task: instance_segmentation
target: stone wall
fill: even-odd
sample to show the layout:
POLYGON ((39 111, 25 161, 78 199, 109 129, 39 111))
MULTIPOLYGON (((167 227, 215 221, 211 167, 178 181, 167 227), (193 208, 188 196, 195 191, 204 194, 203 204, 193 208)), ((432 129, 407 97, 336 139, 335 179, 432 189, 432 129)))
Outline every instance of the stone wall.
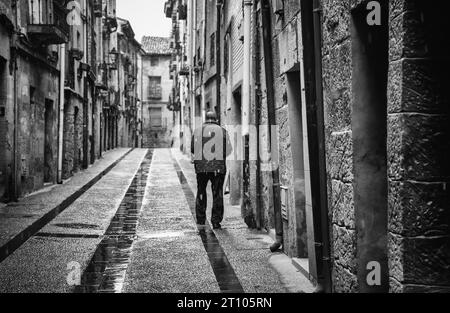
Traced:
POLYGON ((43 187, 44 183, 44 171, 48 169, 50 178, 48 182, 54 183, 56 179, 57 150, 58 118, 57 110, 59 97, 58 89, 59 83, 59 75, 51 71, 51 67, 42 66, 25 57, 20 57, 18 61, 18 84, 19 88, 18 93, 19 121, 19 131, 20 189, 20 194, 25 195, 43 187), (51 101, 52 107, 46 108, 51 110, 51 129, 46 142, 45 135, 45 121, 46 101, 51 101), (32 86, 34 89, 34 96, 30 95, 32 86), (44 164, 45 159, 45 154, 47 154, 47 164, 44 164))
POLYGON ((389 221, 389 248, 390 288, 392 292, 409 292, 450 291, 450 201, 448 187, 450 176, 448 157, 450 150, 449 111, 450 104, 448 94, 450 62, 448 56, 450 52, 448 34, 444 30, 450 29, 450 24, 445 12, 438 9, 438 4, 415 1, 397 0, 391 2, 390 15, 391 30, 390 67, 388 101, 389 221))
MULTIPOLYGON (((307 257, 306 232, 306 222, 304 213, 305 203, 296 206, 293 163, 299 160, 294 160, 292 154, 292 146, 300 143, 292 142, 290 132, 289 110, 291 105, 295 105, 294 101, 289 104, 287 76, 290 71, 298 71, 299 56, 298 51, 299 26, 300 18, 298 1, 285 1, 284 14, 280 17, 273 15, 272 24, 272 49, 274 82, 276 129, 278 140, 278 146, 272 148, 278 153, 280 180, 281 185, 287 189, 287 200, 286 204, 287 218, 284 222, 284 250, 290 257, 307 257)), ((261 169, 261 203, 258 203, 256 188, 250 188, 250 204, 253 212, 261 211, 262 228, 271 229, 275 227, 273 217, 273 204, 272 175, 270 169, 263 165, 261 169)), ((255 25, 262 25, 261 20, 256 21, 252 18, 254 37, 259 35, 259 73, 254 72, 254 64, 252 64, 254 79, 257 74, 261 84, 261 107, 259 124, 263 125, 260 142, 266 151, 270 151, 268 133, 269 122, 268 118, 267 95, 262 35, 262 30, 256 35, 255 25)), ((251 124, 258 124, 255 118, 256 114, 256 92, 252 94, 251 124)), ((256 163, 251 163, 250 186, 256 186, 256 163)), ((252 150, 251 155, 256 155, 258 152, 252 150)), ((251 55, 256 55, 254 50, 251 55)))
POLYGON ((83 108, 82 101, 74 95, 68 94, 66 98, 64 110, 64 123, 63 160, 63 179, 67 179, 77 172, 81 170, 82 166, 83 152, 83 108))
POLYGON ((168 55, 145 55, 143 58, 143 83, 143 105, 142 109, 143 137, 143 147, 148 148, 164 148, 171 147, 174 135, 173 134, 174 129, 173 112, 168 109, 169 98, 172 91, 173 82, 170 78, 169 66, 171 57, 168 55), (161 81, 162 95, 161 99, 151 99, 148 92, 149 88, 149 76, 157 76, 161 77, 161 81), (156 128, 150 124, 150 108, 161 108, 162 127, 158 127, 156 128), (157 57, 159 61, 157 66, 151 66, 151 57, 157 57))
MULTIPOLYGON (((10 185, 10 179, 12 172, 13 138, 13 125, 12 121, 14 120, 13 109, 13 77, 9 71, 9 63, 8 61, 10 53, 8 45, 3 45, 0 49, 0 202, 7 199, 9 197, 8 193, 9 193, 8 189, 10 185)), ((8 33, 2 24, 0 24, 0 42, 7 42, 10 38, 8 33)))
POLYGON ((356 255, 356 234, 353 183, 353 151, 351 118, 352 84, 352 62, 350 28, 351 13, 350 8, 350 1, 340 1, 328 0, 323 2, 323 75, 326 142, 326 150, 329 203, 328 201, 332 224, 330 237, 333 262, 332 277, 335 292, 353 292, 358 291, 356 255))

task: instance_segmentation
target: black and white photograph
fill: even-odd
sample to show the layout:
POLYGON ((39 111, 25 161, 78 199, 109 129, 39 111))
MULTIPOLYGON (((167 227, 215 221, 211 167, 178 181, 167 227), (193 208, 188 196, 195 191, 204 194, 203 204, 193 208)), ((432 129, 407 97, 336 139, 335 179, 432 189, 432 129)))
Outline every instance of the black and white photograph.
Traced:
POLYGON ((0 299, 8 294, 136 294, 168 296, 166 309, 203 312, 224 309, 266 311, 277 308, 282 293, 295 303, 310 294, 450 294, 450 20, 446 1, 399 0, 0 0, 0 299))

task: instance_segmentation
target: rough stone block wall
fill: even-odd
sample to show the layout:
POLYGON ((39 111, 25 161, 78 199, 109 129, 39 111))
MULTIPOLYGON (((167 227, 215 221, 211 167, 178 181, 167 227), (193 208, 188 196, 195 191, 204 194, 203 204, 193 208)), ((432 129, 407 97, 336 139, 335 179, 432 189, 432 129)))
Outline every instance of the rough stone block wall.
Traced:
MULTIPOLYGON (((12 165, 13 143, 13 125, 12 121, 14 120, 13 109, 13 101, 12 96, 13 84, 12 77, 9 73, 6 61, 0 61, 0 108, 1 112, 0 119, 0 203, 2 200, 3 196, 8 197, 4 193, 8 193, 9 177, 11 175, 12 165)), ((0 40, 8 40, 8 37, 3 36, 3 30, 1 30, 0 40)))
MULTIPOLYGON (((298 41, 299 5, 297 1, 285 1, 285 15, 281 20, 274 16, 272 23, 272 48, 274 80, 275 104, 276 111, 275 115, 277 128, 278 146, 271 148, 279 151, 278 160, 281 185, 287 188, 287 221, 284 221, 284 250, 290 257, 307 256, 306 246, 304 251, 299 251, 298 243, 299 237, 298 229, 299 217, 299 211, 295 205, 294 191, 293 160, 291 145, 296 143, 291 143, 289 116, 289 108, 287 96, 287 90, 286 73, 298 64, 298 41)), ((261 174, 261 187, 262 199, 261 208, 256 208, 256 203, 252 203, 253 211, 261 210, 263 217, 263 227, 270 229, 275 227, 273 219, 272 173, 263 167, 261 174)), ((268 126, 268 119, 267 96, 262 38, 260 38, 260 63, 261 73, 256 73, 261 81, 262 99, 260 124, 268 126)), ((261 145, 269 151, 267 134, 262 134, 261 145)), ((256 164, 252 168, 251 180, 256 176, 256 164)), ((252 117, 255 110, 255 101, 252 101, 252 117)), ((306 229, 303 229, 305 235, 303 239, 306 243, 306 229)), ((256 194, 256 190, 252 191, 256 194)))
POLYGON ((52 172, 51 175, 52 182, 56 177, 57 140, 53 139, 52 144, 44 149, 45 137, 45 103, 46 99, 53 101, 52 135, 57 134, 57 129, 58 123, 56 111, 58 100, 58 91, 59 77, 50 72, 48 68, 38 66, 30 60, 23 58, 19 58, 19 87, 18 101, 19 111, 19 144, 21 173, 20 174, 20 194, 25 195, 43 187, 44 181, 44 154, 46 149, 50 149, 51 158, 48 165, 52 172), (34 105, 30 105, 30 86, 35 87, 34 105))
POLYGON ((448 57, 450 51, 448 38, 444 30, 449 30, 449 22, 445 12, 441 12, 436 5, 419 1, 391 0, 390 14, 391 32, 388 102, 389 220, 389 271, 391 292, 423 292, 450 291, 450 198, 448 190, 450 179, 448 156, 450 152, 449 109, 450 105, 448 93, 450 64, 448 57))
POLYGON ((333 288, 335 292, 354 292, 358 290, 358 285, 356 273, 356 235, 353 187, 353 152, 351 118, 352 68, 350 30, 350 11, 353 1, 327 0, 322 2, 323 8, 323 74, 326 144, 326 153, 328 180, 329 207, 331 219, 331 227, 330 234, 333 265, 332 272, 333 288))
POLYGON ((63 153, 63 179, 69 178, 81 169, 81 165, 83 153, 83 107, 81 101, 75 97, 69 95, 66 99, 64 111, 64 130, 63 153), (75 122, 75 109, 78 108, 78 116, 75 122))

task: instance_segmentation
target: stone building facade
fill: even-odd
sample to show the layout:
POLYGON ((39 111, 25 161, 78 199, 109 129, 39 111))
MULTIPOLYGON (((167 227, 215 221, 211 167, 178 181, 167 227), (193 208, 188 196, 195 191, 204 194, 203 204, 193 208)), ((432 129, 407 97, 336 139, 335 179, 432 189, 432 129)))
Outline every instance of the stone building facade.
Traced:
POLYGON ((173 94, 173 79, 171 73, 172 48, 170 46, 170 38, 158 37, 144 36, 142 42, 144 52, 142 56, 142 85, 143 95, 142 114, 143 130, 142 128, 143 142, 141 146, 151 148, 164 148, 171 147, 173 144, 176 120, 175 112, 169 109, 173 94))
POLYGON ((13 1, 1 0, 0 5, 0 73, 1 77, 0 90, 0 202, 14 201, 49 184, 62 183, 76 172, 87 167, 101 157, 103 152, 121 146, 134 147, 138 145, 139 113, 137 104, 141 98, 138 84, 140 56, 141 50, 131 30, 126 37, 126 52, 119 48, 119 41, 124 32, 117 24, 115 0, 96 1, 78 0, 74 1, 56 0, 35 1, 27 0, 13 1))
POLYGON ((94 1, 80 1, 70 14, 69 18, 70 38, 67 45, 65 85, 64 132, 64 147, 63 178, 67 179, 80 170, 85 169, 99 157, 99 150, 96 151, 96 139, 99 140, 100 129, 98 124, 101 110, 96 98, 95 91, 98 65, 97 60, 97 46, 101 46, 98 34, 102 33, 101 16, 94 11, 94 1))
POLYGON ((112 44, 117 47, 118 55, 118 68, 113 79, 117 79, 116 92, 119 96, 119 105, 118 130, 119 136, 118 141, 120 147, 134 147, 138 145, 138 130, 140 127, 138 113, 138 103, 141 98, 141 90, 138 89, 138 80, 141 76, 139 72, 140 68, 138 61, 140 61, 141 47, 140 43, 135 38, 135 34, 129 21, 119 18, 118 17, 117 43, 112 44))
POLYGON ((66 41, 69 35, 67 25, 60 23, 64 13, 61 1, 54 1, 47 6, 32 5, 27 1, 19 1, 15 3, 11 1, 2 1, 0 5, 1 19, 1 95, 0 139, 1 151, 0 166, 2 174, 2 193, 0 197, 5 201, 14 200, 23 195, 35 191, 48 183, 55 183, 57 179, 56 165, 58 156, 58 110, 59 104, 60 62, 61 55, 57 45, 66 41), (55 24, 55 29, 47 29, 41 25, 51 22, 55 24))
MULTIPOLYGON (((2 44, 0 47, 0 202, 6 201, 11 198, 11 194, 12 176, 14 172, 13 168, 14 142, 14 134, 13 130, 14 120, 14 106, 13 87, 14 83, 13 76, 11 75, 13 68, 11 68, 11 48, 9 44, 2 44)), ((0 3, 0 42, 5 43, 9 42, 13 36, 14 22, 13 11, 11 7, 11 1, 7 0, 2 0, 0 3)))
MULTIPOLYGON (((243 154, 242 163, 229 167, 231 176, 242 184, 234 192, 242 208, 242 216, 249 226, 275 232, 282 240, 284 252, 293 258, 294 264, 323 290, 329 292, 417 292, 449 291, 450 240, 449 197, 448 188, 449 168, 445 158, 449 152, 449 98, 447 94, 449 63, 448 19, 435 6, 418 0, 372 1, 267 0, 241 1, 186 1, 188 16, 187 54, 191 84, 189 102, 184 105, 205 112, 208 103, 220 108, 221 124, 241 124, 248 109, 250 125, 255 127, 256 136, 250 133, 249 154, 243 154), (211 65, 211 51, 219 49, 214 65, 220 64, 218 74, 211 65), (220 84, 220 97, 213 97, 215 84, 220 84), (219 41, 210 40, 214 32, 220 33, 219 41), (221 81, 210 80, 217 73, 221 81), (257 152, 267 150, 265 157, 257 152), (246 108, 249 93, 250 109, 246 108)), ((166 7, 177 7, 181 1, 167 1, 166 7)), ((236 136, 241 147, 247 138, 236 136)))

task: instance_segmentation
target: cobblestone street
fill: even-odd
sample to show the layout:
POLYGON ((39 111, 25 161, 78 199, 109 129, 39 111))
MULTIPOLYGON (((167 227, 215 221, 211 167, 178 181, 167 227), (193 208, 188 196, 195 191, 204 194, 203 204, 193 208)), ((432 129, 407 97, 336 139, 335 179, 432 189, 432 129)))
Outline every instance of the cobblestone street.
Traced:
POLYGON ((265 233, 250 229, 241 221, 239 208, 230 206, 225 209, 225 219, 221 230, 213 230, 208 226, 198 228, 192 214, 193 198, 196 188, 193 167, 189 160, 176 150, 117 149, 110 152, 86 171, 76 175, 65 183, 29 196, 16 203, 0 208, 1 231, 0 292, 199 292, 250 292, 254 293, 287 292, 313 292, 313 286, 291 263, 290 259, 284 254, 270 254, 269 247, 273 240, 265 233), (76 280, 78 268, 80 281, 76 280))

